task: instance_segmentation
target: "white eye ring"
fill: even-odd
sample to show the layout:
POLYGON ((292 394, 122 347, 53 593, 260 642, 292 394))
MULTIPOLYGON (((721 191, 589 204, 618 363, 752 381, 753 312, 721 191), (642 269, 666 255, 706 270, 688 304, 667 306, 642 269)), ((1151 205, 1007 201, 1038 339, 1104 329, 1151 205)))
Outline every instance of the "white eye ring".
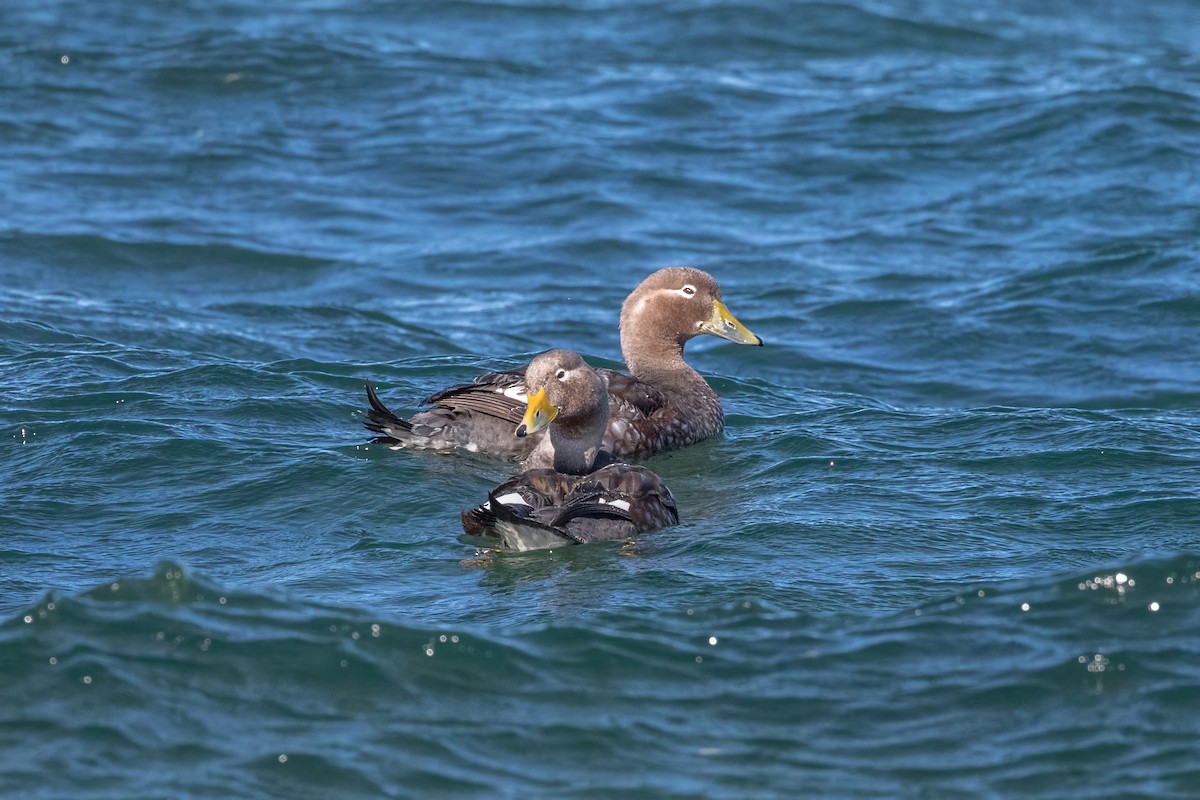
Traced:
POLYGON ((688 284, 683 286, 680 291, 684 296, 689 297, 696 295, 696 288, 692 285, 688 284))
POLYGON ((568 376, 568 372, 564 369, 561 368, 556 371, 555 376, 560 382, 565 382, 568 376))

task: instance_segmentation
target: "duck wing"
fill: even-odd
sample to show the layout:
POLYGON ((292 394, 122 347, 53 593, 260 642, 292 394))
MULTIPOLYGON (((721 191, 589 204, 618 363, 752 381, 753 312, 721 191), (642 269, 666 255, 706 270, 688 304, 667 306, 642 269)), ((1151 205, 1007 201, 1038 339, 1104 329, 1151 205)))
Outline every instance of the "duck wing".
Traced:
POLYGON ((507 425, 514 426, 520 423, 526 408, 525 367, 511 370, 490 372, 479 376, 472 382, 451 386, 434 393, 420 401, 419 405, 434 405, 451 411, 472 412, 502 421, 507 425))
POLYGON ((691 444, 720 433, 724 426, 723 412, 718 397, 698 374, 684 376, 678 380, 664 380, 653 383, 633 376, 609 370, 599 370, 608 382, 611 417, 603 445, 619 456, 625 458, 640 458, 691 444))
POLYGON ((514 432, 524 413, 526 397, 522 369, 483 374, 472 383, 455 385, 442 390, 420 402, 433 408, 414 413, 409 420, 402 419, 383 404, 369 385, 366 390, 370 406, 364 426, 378 434, 372 441, 395 449, 407 446, 444 450, 460 448, 516 459, 524 458, 540 439, 540 435, 518 438, 514 432))
POLYGON ((596 372, 600 374, 607 384, 612 416, 627 419, 634 419, 650 416, 667 406, 668 398, 660 389, 645 381, 628 374, 609 369, 597 369, 596 372))
POLYGON ((574 529, 577 536, 586 541, 630 535, 676 524, 679 520, 677 504, 665 482, 655 473, 641 466, 617 462, 580 478, 573 490, 570 502, 562 505, 563 524, 574 529), (586 517, 601 520, 622 519, 626 525, 600 524, 580 525, 579 520, 586 517))
POLYGON ((501 548, 518 551, 545 549, 580 542, 567 528, 555 525, 553 519, 557 512, 558 500, 569 493, 573 477, 556 473, 552 470, 544 469, 523 473, 504 483, 491 491, 486 502, 475 508, 462 512, 462 527, 468 535, 497 538, 501 548))

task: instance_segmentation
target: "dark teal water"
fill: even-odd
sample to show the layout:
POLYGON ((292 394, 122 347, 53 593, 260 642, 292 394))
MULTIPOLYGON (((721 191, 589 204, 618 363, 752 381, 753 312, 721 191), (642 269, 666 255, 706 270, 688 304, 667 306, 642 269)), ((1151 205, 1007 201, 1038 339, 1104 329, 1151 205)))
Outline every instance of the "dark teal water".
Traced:
POLYGON ((1200 782, 1200 379, 1200 8, 1193 3, 704 2, 36 2, 0 5, 0 797, 18 798, 645 797, 1193 798, 1200 782), (651 269, 682 262, 714 272, 733 312, 769 344, 762 349, 695 341, 688 355, 726 400, 726 436, 649 461, 676 493, 684 523, 633 542, 512 556, 480 552, 459 537, 458 514, 510 471, 496 461, 369 448, 358 417, 368 379, 399 411, 437 387, 562 346, 615 366, 619 302, 651 269))

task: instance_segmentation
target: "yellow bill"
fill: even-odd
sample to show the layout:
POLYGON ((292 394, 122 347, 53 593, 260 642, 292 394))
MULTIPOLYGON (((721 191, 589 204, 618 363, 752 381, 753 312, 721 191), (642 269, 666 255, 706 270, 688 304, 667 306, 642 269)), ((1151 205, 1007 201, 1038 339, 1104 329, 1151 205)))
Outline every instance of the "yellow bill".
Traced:
POLYGON ((713 300, 713 313, 709 319, 700 324, 699 329, 705 333, 740 344, 762 346, 763 340, 740 323, 720 300, 713 300))
POLYGON ((526 411, 522 420, 515 433, 517 437, 521 437, 538 432, 546 428, 558 415, 559 409, 549 401, 546 391, 544 387, 528 395, 526 411))

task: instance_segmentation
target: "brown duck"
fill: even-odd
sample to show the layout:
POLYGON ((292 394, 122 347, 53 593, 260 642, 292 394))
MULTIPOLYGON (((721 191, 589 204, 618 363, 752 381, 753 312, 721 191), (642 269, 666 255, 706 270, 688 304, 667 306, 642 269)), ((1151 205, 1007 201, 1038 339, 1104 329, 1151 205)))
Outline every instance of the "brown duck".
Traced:
MULTIPOLYGON (((762 345, 762 339, 743 326, 722 303, 720 286, 707 272, 687 267, 670 267, 653 272, 625 299, 619 320, 622 353, 630 375, 606 369, 596 370, 606 385, 610 416, 603 440, 604 447, 619 457, 636 458, 694 443, 723 432, 724 418, 719 398, 702 376, 684 361, 683 350, 687 340, 704 333, 741 344, 762 345)), ((404 420, 391 412, 367 385, 369 405, 367 428, 379 435, 372 441, 394 448, 410 446, 448 450, 456 448, 520 459, 530 452, 542 437, 537 433, 517 438, 513 428, 524 416, 527 391, 525 368, 484 374, 471 383, 449 387, 420 402, 433 407, 404 420)))
POLYGON ((605 381, 573 351, 553 350, 536 357, 525 371, 529 402, 514 435, 519 438, 546 431, 526 460, 526 470, 492 490, 485 503, 462 513, 462 525, 466 534, 494 539, 504 549, 524 551, 621 538, 678 523, 677 507, 669 490, 657 475, 642 467, 616 461, 601 445, 611 415, 605 381))

